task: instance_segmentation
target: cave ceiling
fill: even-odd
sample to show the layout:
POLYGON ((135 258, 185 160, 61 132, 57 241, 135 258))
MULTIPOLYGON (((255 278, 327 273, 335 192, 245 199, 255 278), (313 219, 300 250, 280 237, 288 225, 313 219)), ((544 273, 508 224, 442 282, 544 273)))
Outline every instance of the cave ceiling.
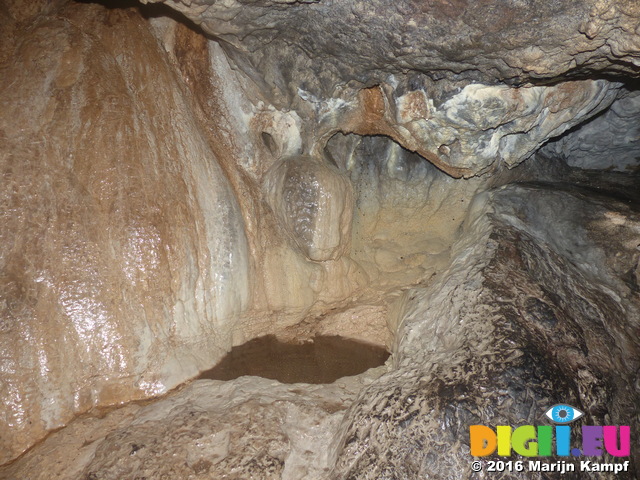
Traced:
POLYGON ((451 1, 319 1, 315 2, 231 1, 162 2, 178 11, 208 36, 218 41, 234 64, 255 82, 262 95, 278 108, 297 111, 303 119, 303 148, 307 154, 320 151, 335 131, 388 136, 404 147, 417 153, 451 176, 466 178, 523 162, 548 141, 607 109, 620 94, 624 83, 636 78, 640 71, 639 4, 634 1, 525 1, 451 1))
POLYGON ((494 0, 376 1, 225 1, 199 0, 186 2, 165 0, 164 4, 181 12, 208 34, 221 41, 224 48, 247 73, 259 72, 258 78, 269 83, 274 95, 291 100, 301 88, 315 95, 333 96, 338 88, 353 83, 367 87, 385 82, 393 75, 398 76, 399 88, 415 90, 425 81, 447 79, 452 87, 474 82, 492 84, 499 82, 512 85, 543 84, 565 79, 604 75, 636 76, 640 71, 640 40, 637 32, 640 15, 640 5, 632 0, 602 1, 494 0))

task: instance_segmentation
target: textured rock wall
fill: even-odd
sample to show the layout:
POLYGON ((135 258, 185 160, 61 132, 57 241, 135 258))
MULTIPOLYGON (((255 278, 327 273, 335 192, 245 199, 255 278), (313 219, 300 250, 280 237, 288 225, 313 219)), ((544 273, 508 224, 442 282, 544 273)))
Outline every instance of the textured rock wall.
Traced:
MULTIPOLYGON (((507 186, 475 197, 464 226, 465 235, 455 244, 451 263, 430 281, 406 291, 398 301, 399 333, 393 362, 358 377, 344 378, 331 385, 283 385, 269 380, 246 377, 227 382, 199 381, 148 405, 130 405, 100 417, 84 417, 55 433, 15 463, 0 470, 1 478, 67 479, 86 478, 117 479, 135 476, 210 479, 227 475, 232 478, 299 479, 411 479, 422 478, 455 479, 483 478, 471 472, 467 427, 472 424, 500 425, 547 424, 544 413, 551 405, 564 401, 585 411, 587 424, 630 424, 633 432, 638 429, 638 371, 640 356, 638 347, 640 258, 637 242, 640 217, 627 200, 637 201, 636 183, 617 183, 617 200, 601 189, 597 196, 589 190, 594 179, 564 171, 565 176, 582 186, 543 182, 507 186)), ((639 446, 632 442, 631 471, 619 475, 594 473, 566 474, 562 478, 637 478, 639 446)), ((504 472, 502 478, 548 478, 545 474, 504 472)))
MULTIPOLYGON (((468 439, 468 425, 504 425, 543 424, 547 406, 566 402, 583 410, 591 424, 630 424, 633 432, 638 428, 638 387, 640 303, 637 293, 638 249, 638 214, 625 203, 602 197, 590 200, 579 188, 540 184, 506 187, 476 198, 463 239, 456 245, 452 263, 430 286, 408 290, 401 302, 401 323, 393 370, 364 390, 346 415, 333 478, 461 479, 482 477, 471 472, 468 439)), ((542 473, 506 473, 500 478, 546 478, 542 473)), ((638 446, 634 444, 631 458, 636 468, 624 477, 636 479, 638 446)), ((597 474, 577 473, 563 478, 603 478, 597 474)))
POLYGON ((432 88, 418 89, 404 94, 387 84, 358 92, 355 99, 347 100, 341 111, 321 116, 318 134, 320 143, 336 131, 384 135, 392 138, 404 147, 417 153, 451 176, 468 178, 507 166, 512 168, 527 159, 546 142, 609 107, 618 94, 620 84, 599 80, 563 82, 555 86, 541 87, 530 86, 514 88, 503 85, 470 84, 452 94, 449 99, 435 106, 432 88))
POLYGON ((311 260, 322 261, 339 258, 348 250, 352 220, 353 208, 351 185, 346 177, 339 170, 324 162, 311 157, 299 156, 284 159, 273 166, 263 182, 267 199, 281 223, 299 249, 311 260))
POLYGON ((593 75, 637 74, 640 55, 640 36, 636 33, 640 11, 634 0, 549 2, 533 0, 513 2, 433 2, 426 5, 412 1, 346 1, 342 2, 236 1, 231 2, 158 0, 185 14, 207 33, 221 39, 226 53, 256 84, 268 100, 279 108, 292 109, 307 120, 303 126, 303 151, 312 152, 323 149, 329 137, 337 131, 390 136, 407 149, 418 153, 451 176, 470 177, 504 164, 514 166, 529 157, 543 143, 607 108, 616 96, 616 85, 608 82, 557 82, 593 75))
MULTIPOLYGON (((232 69, 218 45, 170 19, 154 17, 146 21, 134 10, 107 10, 96 5, 40 5, 33 13, 13 4, 2 10, 7 42, 2 42, 2 117, 0 127, 3 173, 2 240, 9 247, 2 251, 2 391, 5 427, 0 437, 4 462, 88 408, 157 395, 211 367, 230 347, 260 334, 277 332, 284 338, 308 337, 317 332, 346 335, 384 344, 391 341, 386 325, 387 304, 378 290, 348 298, 374 281, 348 256, 352 240, 348 172, 316 156, 317 170, 308 180, 318 191, 302 209, 320 209, 303 218, 287 216, 288 202, 270 206, 268 198, 288 193, 280 187, 269 194, 269 179, 282 160, 302 153, 300 117, 265 103, 256 87, 232 69), (300 220, 310 227, 300 236, 286 222, 300 220), (328 315, 326 305, 338 303, 328 315), (313 320, 297 326, 306 317, 313 320)), ((306 187, 287 177, 290 195, 306 195, 306 187)), ((375 232, 357 237, 360 245, 368 243, 375 232)))
POLYGON ((448 262, 451 245, 458 235, 470 201, 479 190, 486 188, 487 180, 478 178, 463 180, 453 179, 425 161, 418 155, 407 150, 385 137, 336 134, 329 142, 326 149, 329 156, 339 158, 348 174, 353 185, 356 199, 354 214, 350 256, 363 269, 372 285, 381 290, 418 283, 429 278, 448 262))
POLYGON ((619 98, 613 103, 609 109, 568 134, 555 141, 549 143, 542 151, 549 156, 563 158, 569 165, 587 169, 603 170, 607 169, 625 172, 637 171, 640 167, 640 92, 636 90, 622 92, 619 98))
POLYGON ((86 6, 65 8, 55 15, 15 25, 14 49, 0 67, 0 161, 3 187, 0 196, 0 272, 0 398, 0 463, 10 459, 49 431, 93 406, 161 394, 216 361, 231 344, 231 322, 249 304, 248 251, 242 219, 234 193, 193 114, 191 105, 146 23, 136 13, 86 6))
POLYGON ((232 58, 276 97, 294 97, 302 80, 307 85, 305 89, 320 97, 332 97, 339 88, 336 77, 344 83, 355 81, 371 86, 384 81, 389 74, 411 71, 425 73, 435 79, 447 78, 456 81, 492 82, 496 80, 516 82, 575 75, 580 72, 602 71, 636 73, 639 60, 640 41, 637 32, 640 7, 634 0, 573 0, 562 2, 549 2, 544 0, 490 1, 475 2, 464 0, 423 2, 410 0, 349 0, 338 2, 274 0, 236 0, 225 2, 210 0, 179 1, 175 0, 149 0, 160 1, 182 12, 208 32, 224 39, 225 47, 232 58))

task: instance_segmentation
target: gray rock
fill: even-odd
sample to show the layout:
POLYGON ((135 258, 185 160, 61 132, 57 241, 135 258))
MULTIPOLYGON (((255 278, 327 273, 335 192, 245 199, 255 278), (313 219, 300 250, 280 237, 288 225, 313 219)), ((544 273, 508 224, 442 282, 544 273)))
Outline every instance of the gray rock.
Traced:
POLYGON ((274 165, 265 177, 264 186, 271 207, 292 241, 310 260, 321 261, 340 258, 348 251, 353 213, 353 199, 350 182, 338 169, 318 158, 299 156, 286 158, 274 165))
POLYGON ((578 128, 570 132, 545 146, 542 152, 549 156, 563 158, 569 165, 585 169, 613 170, 622 171, 637 171, 640 167, 640 92, 636 90, 623 92, 610 108, 578 128))
POLYGON ((523 161, 546 142, 595 115, 612 103, 617 85, 606 81, 557 83, 591 74, 635 75, 640 65, 640 37, 636 32, 640 16, 640 9, 633 0, 548 2, 539 0, 472 2, 461 0, 453 2, 378 1, 308 2, 235 0, 226 2, 203 0, 184 2, 173 0, 150 0, 163 3, 183 13, 213 38, 219 39, 229 58, 253 80, 263 95, 280 109, 294 109, 305 121, 303 140, 307 153, 318 152, 334 132, 387 135, 408 149, 416 152, 453 177, 467 177, 482 174, 502 163, 512 167, 523 161))
MULTIPOLYGON (((0 472, 5 478, 112 479, 127 477, 184 478, 385 479, 475 479, 487 475, 470 471, 469 425, 546 425, 545 411, 556 403, 568 403, 586 413, 578 425, 630 425, 633 432, 639 428, 637 374, 640 364, 638 274, 637 232, 640 225, 639 212, 623 200, 585 194, 587 183, 580 177, 573 179, 582 186, 543 183, 512 185, 479 195, 471 207, 463 238, 455 245, 452 261, 431 283, 405 291, 398 313, 401 321, 393 364, 331 385, 284 385, 265 379, 246 377, 228 382, 200 381, 147 406, 129 406, 100 418, 84 417, 57 433, 0 472)), ((562 478, 638 478, 638 446, 632 442, 630 471, 617 474, 566 473, 562 478)), ((502 473, 501 478, 549 478, 545 475, 526 471, 502 473)))
POLYGON ((234 0, 230 1, 196 0, 185 2, 174 0, 146 0, 145 4, 159 1, 183 13, 209 34, 221 39, 229 55, 250 75, 276 96, 295 97, 299 86, 319 97, 333 97, 341 85, 354 81, 369 86, 381 83, 391 74, 403 74, 410 71, 424 73, 432 78, 492 83, 496 80, 518 82, 601 71, 635 73, 640 62, 640 40, 636 30, 640 13, 637 2, 630 0, 549 2, 542 0, 512 0, 429 2, 378 0, 351 0, 339 2, 313 1, 234 0))
MULTIPOLYGON (((640 254, 637 247, 638 212, 622 202, 586 198, 578 188, 562 189, 553 184, 511 186, 480 196, 449 268, 431 286, 406 291, 394 370, 364 390, 347 415, 334 478, 389 479, 433 478, 444 479, 483 478, 470 470, 469 425, 545 425, 544 411, 556 403, 567 403, 586 412, 586 424, 631 425, 632 432, 638 428, 638 392, 633 383, 639 364, 640 303, 635 280, 621 281, 617 254, 634 273, 640 254), (614 246, 610 242, 612 229, 615 233, 614 246)), ((638 446, 632 444, 632 469, 623 478, 636 478, 638 446)), ((500 478, 547 478, 541 473, 506 473, 500 478)), ((580 471, 565 478, 604 478, 580 471)))

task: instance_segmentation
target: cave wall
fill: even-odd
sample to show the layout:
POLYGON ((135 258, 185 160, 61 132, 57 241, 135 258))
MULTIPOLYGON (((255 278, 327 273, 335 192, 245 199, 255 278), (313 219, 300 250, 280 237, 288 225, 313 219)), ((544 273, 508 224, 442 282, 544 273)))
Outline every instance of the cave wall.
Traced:
MULTIPOLYGON (((636 197, 610 208, 584 198, 595 189, 554 193, 555 187, 508 187, 487 197, 484 191, 517 181, 598 183, 560 165, 634 172, 638 165, 637 90, 629 79, 638 74, 637 2, 374 2, 164 2, 186 17, 160 6, 116 8, 87 3, 2 1, 0 7, 0 135, 2 177, 0 237, 0 464, 13 459, 46 435, 89 409, 160 395, 211 367, 234 345, 270 332, 290 341, 319 333, 342 334, 394 348, 393 370, 360 395, 361 384, 346 386, 338 408, 325 405, 324 395, 313 414, 329 429, 322 434, 332 449, 309 471, 371 479, 407 459, 405 479, 431 470, 434 452, 387 458, 379 452, 417 451, 432 440, 424 432, 445 420, 518 423, 518 404, 498 415, 468 416, 464 406, 490 400, 449 395, 468 379, 458 367, 495 379, 487 398, 502 402, 497 392, 530 393, 532 406, 555 400, 553 388, 571 392, 570 400, 588 410, 593 421, 623 421, 622 410, 637 400, 638 257, 637 238, 636 197), (391 391, 437 406, 411 427, 402 417, 413 414, 391 391), (513 330, 551 336, 557 328, 563 334, 548 347, 526 336, 505 347, 513 330), (569 363, 560 373, 532 368, 537 361, 569 363), (489 354, 505 359, 506 371, 486 370, 489 354), (371 437, 381 408, 393 417, 371 437), (581 351, 561 359, 556 354, 568 345, 581 351), (501 339, 487 354, 486 340, 495 334, 501 339), (610 371, 618 372, 609 383, 600 381, 610 371), (395 420, 411 432, 400 436, 395 420), (562 291, 554 274, 571 286, 562 291), (601 343, 589 332, 606 333, 601 343)), ((456 446, 451 466, 466 456, 461 425, 441 448, 456 446)), ((269 416, 269 401, 292 392, 264 393, 264 384, 241 398, 256 397, 269 416)), ((277 463, 286 471, 287 445, 297 445, 293 434, 278 440, 277 463)), ((266 428, 265 441, 288 416, 280 411, 266 428)))
MULTIPOLYGON (((378 478, 477 478, 470 468, 468 425, 543 425, 546 406, 566 402, 588 413, 587 425, 630 424, 632 432, 638 430, 638 388, 640 304, 637 289, 640 272, 636 210, 623 201, 585 196, 580 185, 560 189, 552 183, 538 182, 508 185, 476 197, 464 226, 466 232, 453 247, 452 261, 432 284, 407 290, 398 304, 400 323, 394 363, 396 368, 362 391, 344 419, 336 449, 335 478, 373 479, 378 478)), ((505 472, 503 478, 547 478, 545 473, 505 472)), ((636 478, 638 445, 632 445, 632 466, 624 478, 636 478)), ((565 473, 562 478, 598 478, 599 473, 565 473)))
POLYGON ((546 144, 542 150, 546 155, 563 159, 569 165, 583 169, 598 170, 609 170, 625 172, 636 172, 640 163, 640 122, 638 122, 638 114, 640 102, 640 92, 632 88, 622 90, 618 98, 608 109, 567 134, 546 144))
MULTIPOLYGON (((240 478, 327 479, 429 478, 448 479, 478 478, 470 469, 468 426, 474 424, 498 425, 545 424, 544 413, 552 404, 565 401, 585 412, 585 424, 629 424, 634 432, 638 427, 638 344, 640 253, 637 248, 639 210, 627 200, 637 194, 637 183, 610 178, 619 195, 614 199, 604 191, 595 196, 589 189, 594 179, 566 169, 553 173, 574 182, 569 186, 543 180, 509 185, 475 196, 462 226, 464 234, 452 245, 451 261, 432 280, 406 290, 397 300, 398 336, 392 364, 327 385, 286 385, 260 378, 244 377, 228 382, 201 380, 148 405, 131 404, 100 417, 86 416, 48 437, 42 444, 0 472, 9 478, 66 479, 98 477, 107 480, 144 475, 176 477, 219 478, 231 472, 240 478), (559 229, 568 233, 558 238, 559 229)), ((561 475, 568 479, 637 478, 638 446, 632 441, 631 466, 623 473, 578 472, 561 475)), ((504 472, 503 479, 549 478, 546 473, 504 472)))
POLYGON ((231 346, 229 321, 247 308, 249 301, 249 256, 244 224, 234 192, 192 111, 190 101, 145 21, 136 13, 86 5, 63 8, 54 15, 16 26, 15 49, 2 69, 0 137, 2 165, 1 236, 2 246, 2 333, 0 340, 2 381, 1 462, 10 459, 43 435, 91 407, 162 394, 204 368, 231 346))
POLYGON ((221 39, 230 57, 269 93, 274 102, 293 102, 300 87, 319 98, 334 97, 341 87, 335 80, 340 77, 344 84, 354 81, 370 86, 381 83, 392 73, 406 73, 420 83, 419 73, 426 73, 434 80, 446 79, 461 86, 471 83, 493 84, 497 80, 517 85, 529 80, 571 77, 583 72, 609 71, 635 74, 639 63, 638 52, 640 45, 637 31, 640 8, 634 0, 548 2, 544 0, 490 1, 475 2, 464 0, 426 2, 381 0, 373 2, 360 0, 334 2, 278 0, 237 0, 226 2, 210 0, 145 0, 145 3, 163 3, 189 17, 205 31, 221 39))

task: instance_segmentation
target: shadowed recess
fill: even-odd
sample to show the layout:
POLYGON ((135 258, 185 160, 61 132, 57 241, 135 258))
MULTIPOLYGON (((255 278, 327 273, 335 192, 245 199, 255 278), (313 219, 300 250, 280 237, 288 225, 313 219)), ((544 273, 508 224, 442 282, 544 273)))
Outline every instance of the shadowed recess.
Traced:
POLYGON ((232 349, 217 366, 201 374, 200 379, 230 380, 246 375, 257 376, 277 380, 283 383, 303 383, 318 384, 331 383, 342 377, 356 375, 370 369, 384 364, 390 354, 382 347, 337 336, 317 336, 311 341, 300 344, 283 343, 272 335, 257 338, 232 349))

